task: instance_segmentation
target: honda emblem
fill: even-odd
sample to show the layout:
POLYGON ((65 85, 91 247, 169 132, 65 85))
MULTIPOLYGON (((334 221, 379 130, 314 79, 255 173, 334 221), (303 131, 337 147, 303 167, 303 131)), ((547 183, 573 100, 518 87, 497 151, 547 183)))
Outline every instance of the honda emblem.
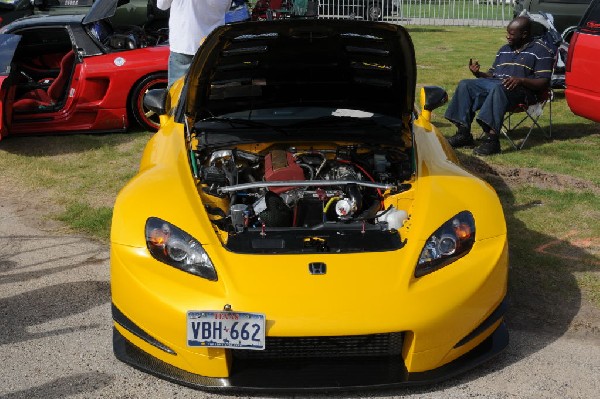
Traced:
POLYGON ((312 275, 322 275, 326 274, 326 271, 327 267, 325 263, 321 262, 313 262, 309 264, 309 270, 312 275))

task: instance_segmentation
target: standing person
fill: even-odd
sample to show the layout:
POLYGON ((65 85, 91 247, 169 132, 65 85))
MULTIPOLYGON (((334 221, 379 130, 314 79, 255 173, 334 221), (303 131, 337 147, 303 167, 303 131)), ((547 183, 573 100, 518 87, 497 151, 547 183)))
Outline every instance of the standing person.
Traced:
POLYGON ((178 79, 186 73, 196 52, 204 38, 217 27, 224 24, 225 16, 231 5, 231 0, 157 0, 157 7, 163 11, 171 8, 169 19, 169 37, 170 51, 168 69, 168 83, 169 87, 178 79))
POLYGON ((471 124, 477 111, 479 111, 476 119, 485 134, 484 142, 473 150, 476 155, 492 155, 500 152, 499 133, 507 110, 519 104, 532 104, 537 102, 537 94, 549 87, 555 57, 553 49, 539 39, 535 40, 531 38, 531 22, 529 18, 521 16, 514 19, 508 24, 506 38, 508 43, 502 46, 497 53, 494 63, 488 72, 482 72, 478 61, 469 60, 469 69, 477 79, 467 79, 460 81, 445 114, 445 118, 455 124, 458 130, 456 134, 447 140, 453 148, 473 146, 475 142, 471 133, 471 124))

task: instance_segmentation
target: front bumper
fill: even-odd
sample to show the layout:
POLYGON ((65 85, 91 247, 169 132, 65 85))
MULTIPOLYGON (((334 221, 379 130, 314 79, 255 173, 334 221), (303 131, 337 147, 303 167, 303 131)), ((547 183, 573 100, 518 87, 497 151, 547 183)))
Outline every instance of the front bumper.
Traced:
MULTIPOLYGON (((243 302, 232 289, 227 295, 219 290, 220 284, 208 283, 170 268, 156 267, 142 250, 112 247, 111 266, 114 327, 114 350, 117 358, 139 369, 183 385, 210 390, 270 390, 275 391, 355 389, 433 383, 454 376, 478 365, 499 353, 508 344, 508 335, 503 322, 508 256, 506 241, 501 237, 481 242, 477 255, 436 272, 435 278, 421 278, 406 290, 390 289, 375 291, 375 284, 390 273, 389 268, 403 269, 389 262, 379 261, 380 274, 359 274, 363 264, 380 254, 368 254, 369 258, 340 266, 341 279, 332 272, 311 286, 311 295, 302 295, 298 306, 291 300, 282 301, 285 291, 304 284, 304 273, 295 275, 294 286, 284 285, 274 294, 280 285, 269 286, 269 295, 280 300, 267 302, 264 295, 244 291, 243 302), (225 297, 239 309, 269 309, 271 323, 266 348, 272 348, 269 338, 334 337, 343 332, 342 337, 360 337, 371 339, 370 335, 391 334, 400 335, 400 346, 373 352, 368 356, 350 351, 342 356, 325 357, 317 351, 308 357, 289 355, 288 347, 283 348, 284 356, 272 356, 268 358, 244 358, 242 352, 263 352, 229 350, 218 348, 189 348, 179 339, 186 336, 185 310, 198 308, 219 309, 225 297), (358 295, 352 290, 335 291, 344 298, 344 307, 328 288, 349 287, 369 287, 370 296, 358 295), (413 304, 413 306, 374 306, 378 303, 393 304, 390 292, 395 292, 397 304, 413 304), (323 307, 323 298, 334 298, 338 307, 323 307), (346 283, 343 276, 360 276, 361 281, 346 283), (328 311, 331 318, 319 317, 315 310, 328 311), (339 309, 353 309, 350 316, 339 309), (393 313, 395 317, 385 317, 385 313, 393 313), (303 317, 287 317, 289 313, 303 317)), ((261 263, 247 270, 286 275, 306 265, 295 266, 292 258, 286 258, 286 269, 261 263)), ((343 341, 335 344, 344 349, 350 346, 343 341)), ((253 276, 243 275, 240 280, 249 281, 253 276)), ((243 274, 247 269, 240 267, 236 271, 243 274)), ((274 259, 261 257, 263 263, 274 259)))
POLYGON ((502 321, 492 334, 472 350, 455 360, 436 369, 420 372, 407 372, 401 357, 338 360, 314 359, 288 363, 281 361, 271 360, 245 365, 241 362, 235 367, 229 378, 205 377, 182 370, 150 355, 131 343, 115 328, 113 332, 113 345, 115 356, 120 360, 136 368, 162 378, 185 386, 207 390, 272 391, 316 391, 353 390, 369 388, 427 384, 435 383, 458 375, 487 361, 501 352, 508 345, 508 330, 502 321))

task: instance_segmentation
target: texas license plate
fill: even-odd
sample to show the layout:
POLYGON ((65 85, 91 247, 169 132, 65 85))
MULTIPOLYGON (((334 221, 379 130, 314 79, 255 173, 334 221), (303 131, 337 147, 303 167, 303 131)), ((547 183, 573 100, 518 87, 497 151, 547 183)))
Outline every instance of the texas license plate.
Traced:
POLYGON ((188 311, 187 316, 187 334, 188 346, 217 347, 239 349, 264 350, 265 346, 265 314, 224 311, 188 311))

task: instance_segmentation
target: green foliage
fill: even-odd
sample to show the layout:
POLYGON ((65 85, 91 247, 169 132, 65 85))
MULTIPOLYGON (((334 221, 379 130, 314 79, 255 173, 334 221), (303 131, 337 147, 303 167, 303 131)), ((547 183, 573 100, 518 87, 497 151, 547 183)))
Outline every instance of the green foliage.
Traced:
POLYGON ((58 220, 65 222, 74 228, 96 237, 106 240, 109 238, 111 220, 112 216, 112 207, 104 207, 92 208, 89 204, 85 204, 78 202, 73 202, 67 206, 66 210, 57 216, 58 220))

